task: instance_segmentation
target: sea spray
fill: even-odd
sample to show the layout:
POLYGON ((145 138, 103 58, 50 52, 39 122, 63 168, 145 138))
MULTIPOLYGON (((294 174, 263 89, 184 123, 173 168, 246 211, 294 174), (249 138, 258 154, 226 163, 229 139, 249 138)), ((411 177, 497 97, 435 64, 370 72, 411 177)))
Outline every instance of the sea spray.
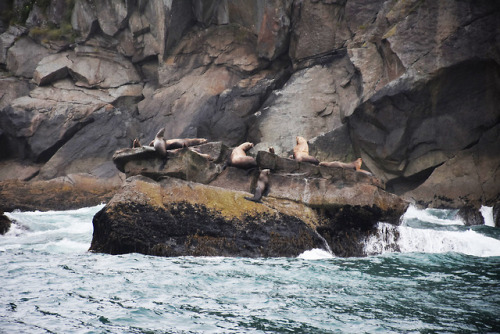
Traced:
MULTIPOLYGON (((11 333, 66 333, 79 332, 114 333, 193 332, 258 333, 281 332, 313 333, 408 332, 497 332, 500 309, 500 256, 471 256, 456 252, 435 253, 421 252, 388 252, 381 256, 346 258, 334 257, 323 249, 315 249, 302 253, 299 258, 159 257, 136 254, 112 255, 87 252, 92 233, 92 217, 101 208, 95 207, 79 217, 74 212, 56 213, 17 213, 17 223, 7 236, 0 236, 0 331, 11 333)), ((440 233, 454 232, 471 238, 484 249, 485 236, 492 235, 499 242, 500 233, 488 226, 468 227, 448 223, 453 220, 452 213, 437 211, 431 214, 444 221, 441 225, 416 219, 404 228, 431 232, 429 238, 438 241, 440 233)), ((388 244, 394 244, 399 227, 387 224, 380 232, 380 238, 388 244)))
POLYGON ((500 240, 478 232, 469 227, 463 226, 463 222, 457 218, 455 210, 439 210, 433 209, 419 210, 414 207, 410 207, 403 217, 403 221, 400 227, 385 223, 378 223, 377 232, 366 239, 364 250, 366 255, 373 255, 396 252, 408 253, 413 252, 438 253, 454 252, 481 257, 494 256, 500 256, 500 240))

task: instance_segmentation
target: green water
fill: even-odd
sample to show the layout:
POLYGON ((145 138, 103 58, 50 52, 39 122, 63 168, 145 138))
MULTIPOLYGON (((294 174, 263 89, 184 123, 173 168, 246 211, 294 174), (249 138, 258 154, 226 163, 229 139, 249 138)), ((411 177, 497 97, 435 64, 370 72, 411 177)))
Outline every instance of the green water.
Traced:
MULTIPOLYGON (((444 217, 439 223, 422 220, 418 226, 403 226, 398 229, 409 229, 424 248, 434 238, 439 242, 446 241, 439 252, 407 251, 401 253, 385 250, 384 254, 358 258, 338 258, 312 251, 301 258, 248 259, 244 258, 195 257, 163 258, 131 254, 120 256, 88 253, 92 230, 91 219, 98 207, 75 211, 52 213, 24 213, 10 214, 19 222, 6 236, 0 237, 0 332, 7 333, 313 333, 371 333, 500 332, 500 253, 500 236, 495 228, 484 226, 472 229, 456 225, 452 217, 444 217), (463 250, 445 251, 454 240, 463 250)), ((419 219, 417 215, 406 220, 412 225, 419 219)), ((369 242, 383 243, 382 239, 369 242)))

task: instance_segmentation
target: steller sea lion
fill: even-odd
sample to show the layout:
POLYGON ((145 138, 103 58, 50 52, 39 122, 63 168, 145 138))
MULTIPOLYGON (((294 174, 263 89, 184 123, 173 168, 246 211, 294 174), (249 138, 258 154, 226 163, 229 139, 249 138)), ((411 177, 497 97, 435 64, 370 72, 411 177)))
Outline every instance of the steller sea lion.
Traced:
POLYGON ((166 140, 166 146, 167 150, 172 149, 194 146, 203 144, 207 142, 207 139, 203 138, 186 138, 184 139, 172 139, 166 140))
POLYGON ((344 163, 339 161, 325 162, 320 162, 319 164, 320 166, 333 167, 338 167, 348 169, 353 169, 357 171, 368 175, 372 175, 373 174, 368 171, 364 170, 361 169, 362 164, 362 160, 363 159, 359 158, 354 161, 350 163, 344 163))
POLYGON ((234 148, 229 158, 228 164, 235 167, 244 169, 255 168, 257 165, 255 158, 246 155, 246 151, 252 148, 253 144, 249 142, 246 142, 234 148))
POLYGON ((160 170, 164 168, 167 161, 168 156, 167 158, 166 144, 163 135, 164 137, 164 132, 165 128, 161 128, 156 135, 154 140, 153 141, 153 146, 157 153, 158 152, 161 157, 163 157, 163 161, 161 165, 160 166, 160 170))
POLYGON ((141 145, 138 138, 135 138, 133 141, 132 148, 137 148, 141 147, 141 145))
POLYGON ((263 169, 260 173, 258 178, 257 183, 255 190, 254 195, 252 198, 248 197, 245 197, 245 199, 256 202, 261 202, 261 198, 266 195, 269 191, 269 181, 270 169, 263 169))
POLYGON ((293 150, 293 155, 294 159, 300 162, 307 162, 312 163, 316 165, 320 163, 319 162, 315 157, 309 155, 309 150, 308 145, 306 139, 300 136, 296 136, 296 143, 297 143, 293 150))
POLYGON ((156 135, 154 140, 153 141, 153 145, 152 145, 159 154, 163 157, 165 157, 167 154, 166 149, 166 145, 164 137, 163 138, 164 134, 165 128, 161 128, 156 135))

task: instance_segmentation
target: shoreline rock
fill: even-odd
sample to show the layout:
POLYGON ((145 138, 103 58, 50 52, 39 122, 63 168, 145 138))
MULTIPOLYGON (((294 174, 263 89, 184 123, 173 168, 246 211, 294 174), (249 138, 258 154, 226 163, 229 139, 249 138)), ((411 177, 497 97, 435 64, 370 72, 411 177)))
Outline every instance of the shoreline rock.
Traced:
MULTIPOLYGON (((163 159, 150 147, 118 150, 113 157, 118 169, 128 177, 123 186, 93 220, 94 228, 91 251, 119 254, 131 252, 162 256, 184 256, 188 255, 265 257, 272 256, 296 256, 313 248, 331 248, 337 256, 363 256, 363 240, 375 231, 376 224, 382 220, 396 225, 409 204, 400 198, 383 190, 383 184, 377 179, 349 169, 321 167, 282 158, 267 152, 257 152, 259 168, 271 168, 269 195, 262 198, 262 203, 256 203, 245 199, 255 186, 258 170, 249 171, 231 167, 223 168, 224 159, 215 159, 220 163, 215 163, 188 149, 169 150, 166 163, 163 168, 163 159)), ((198 146, 199 151, 210 151, 219 158, 228 152, 227 147, 218 143, 208 143, 198 146)))

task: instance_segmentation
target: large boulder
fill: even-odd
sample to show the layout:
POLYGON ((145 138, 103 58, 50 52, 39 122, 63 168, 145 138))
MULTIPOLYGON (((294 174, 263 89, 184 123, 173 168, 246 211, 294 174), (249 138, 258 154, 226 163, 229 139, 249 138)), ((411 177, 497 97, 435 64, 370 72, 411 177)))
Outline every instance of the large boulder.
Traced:
POLYGON ((8 49, 6 61, 7 69, 17 76, 27 78, 32 78, 37 65, 40 60, 50 53, 45 47, 44 47, 36 43, 28 37, 23 37, 16 41, 14 45, 8 49))
POLYGON ((45 85, 58 80, 65 78, 68 74, 68 68, 72 67, 72 62, 69 58, 70 54, 68 52, 64 52, 59 54, 52 54, 47 56, 40 61, 37 66, 34 73, 33 77, 33 81, 39 85, 45 85))
POLYGON ((19 37, 27 33, 27 29, 24 27, 15 25, 11 25, 6 32, 0 33, 0 64, 6 64, 7 58, 7 51, 14 43, 19 37))
MULTIPOLYGON (((24 96, 14 100, 10 106, 6 107, 0 115, 0 125, 4 131, 3 144, 9 153, 5 157, 28 159, 37 162, 46 162, 78 133, 85 128, 87 138, 82 140, 75 150, 81 153, 74 152, 70 155, 82 156, 89 154, 88 158, 101 156, 105 159, 110 159, 116 147, 128 146, 136 134, 129 132, 130 120, 130 114, 126 110, 122 113, 114 108, 112 104, 118 104, 120 100, 130 98, 131 92, 124 86, 118 89, 102 90, 96 90, 77 87, 67 79, 42 87, 38 87, 31 91, 30 96, 24 96), (99 127, 107 128, 105 136, 99 127), (93 123, 98 126, 86 127, 93 123), (113 122, 118 122, 119 126, 113 125, 113 122), (108 144, 111 145, 108 149, 104 149, 108 144), (113 142, 112 138, 120 140, 113 142), (94 150, 99 147, 98 153, 94 150)), ((66 156, 61 160, 67 163, 75 160, 74 156, 66 156)), ((55 169, 52 173, 59 175, 59 171, 55 169)), ((128 87, 133 91, 133 87, 128 87)), ((141 94, 139 90, 136 94, 141 94)))
POLYGON ((286 212, 275 205, 263 206, 244 199, 245 193, 168 178, 158 182, 141 177, 134 177, 128 179, 119 193, 93 218, 94 232, 90 250, 114 254, 137 252, 145 254, 161 256, 237 256, 256 257, 279 256, 297 256, 306 250, 324 246, 322 239, 316 234, 310 218, 315 213, 289 201, 286 212), (302 210, 302 215, 295 215, 302 210))
POLYGON ((138 83, 141 79, 137 71, 132 63, 124 57, 114 52, 98 51, 91 47, 78 47, 75 51, 75 56, 71 59, 72 63, 69 69, 71 75, 75 80, 77 86, 92 88, 115 88, 127 84, 138 83))

